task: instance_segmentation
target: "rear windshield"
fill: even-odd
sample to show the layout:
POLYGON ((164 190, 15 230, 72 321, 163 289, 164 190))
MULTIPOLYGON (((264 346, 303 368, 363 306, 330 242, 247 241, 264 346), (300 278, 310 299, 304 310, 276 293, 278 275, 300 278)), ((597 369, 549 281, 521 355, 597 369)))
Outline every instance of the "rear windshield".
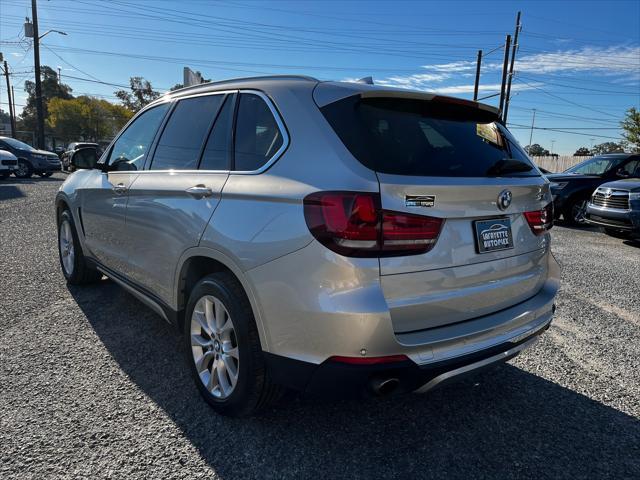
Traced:
POLYGON ((391 98, 361 98, 357 95, 330 104, 320 108, 323 114, 352 155, 367 167, 382 173, 417 176, 475 177, 494 176, 539 176, 538 172, 527 155, 504 127, 496 122, 493 114, 480 109, 446 102, 391 98))

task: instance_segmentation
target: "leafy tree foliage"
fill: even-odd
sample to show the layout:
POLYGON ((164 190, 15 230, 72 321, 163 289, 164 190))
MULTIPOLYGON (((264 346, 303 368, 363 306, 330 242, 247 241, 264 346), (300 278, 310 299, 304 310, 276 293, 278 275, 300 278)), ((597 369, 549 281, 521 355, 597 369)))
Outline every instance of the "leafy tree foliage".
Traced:
POLYGON ((538 144, 533 144, 525 147, 525 151, 531 156, 549 156, 550 152, 549 151, 538 144))
POLYGON ((613 142, 605 142, 594 146, 592 152, 597 155, 599 154, 616 153, 620 153, 624 152, 624 148, 621 144, 613 142))
POLYGON ((141 77, 130 77, 130 92, 125 90, 119 90, 114 93, 120 99, 123 105, 130 111, 135 113, 151 102, 159 97, 160 93, 154 90, 150 82, 141 77))
POLYGON ((579 147, 574 154, 574 156, 587 156, 591 155, 591 154, 590 150, 586 147, 579 147))
POLYGON ((73 99, 53 98, 48 102, 49 117, 46 124, 52 129, 56 136, 70 141, 82 139, 96 141, 114 136, 131 117, 133 112, 121 105, 117 105, 106 101, 87 96, 81 96, 73 99))
POLYGON ((635 153, 640 153, 640 111, 633 107, 626 111, 624 120, 621 123, 621 127, 624 131, 622 135, 627 144, 629 149, 635 153))
MULTIPOLYGON (((41 66, 41 83, 43 107, 45 121, 48 117, 48 104, 51 99, 55 98, 68 99, 72 98, 72 88, 65 84, 59 82, 57 72, 48 66, 41 66)), ((35 82, 29 80, 24 82, 24 88, 28 96, 25 106, 20 117, 18 128, 22 130, 36 131, 36 105, 35 82)))

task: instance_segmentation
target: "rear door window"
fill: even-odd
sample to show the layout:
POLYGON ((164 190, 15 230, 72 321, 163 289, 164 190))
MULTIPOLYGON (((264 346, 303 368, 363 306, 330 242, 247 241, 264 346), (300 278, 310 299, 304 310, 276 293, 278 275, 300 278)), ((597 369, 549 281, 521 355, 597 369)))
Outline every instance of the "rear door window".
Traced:
POLYGON ((494 114, 477 108, 442 102, 392 98, 370 98, 362 99, 357 95, 327 105, 321 108, 323 114, 339 137, 355 158, 368 167, 378 172, 398 175, 464 177, 501 176, 539 176, 531 161, 506 128, 496 122, 494 114))
POLYGON ((260 169, 279 151, 283 144, 283 135, 269 107, 260 96, 249 93, 242 93, 239 101, 236 124, 234 149, 235 155, 235 171, 254 171, 260 169))
POLYGON ((225 95, 207 95, 180 100, 171 115, 158 142, 151 166, 151 170, 188 170, 197 169, 201 150, 210 128, 223 101, 225 95))

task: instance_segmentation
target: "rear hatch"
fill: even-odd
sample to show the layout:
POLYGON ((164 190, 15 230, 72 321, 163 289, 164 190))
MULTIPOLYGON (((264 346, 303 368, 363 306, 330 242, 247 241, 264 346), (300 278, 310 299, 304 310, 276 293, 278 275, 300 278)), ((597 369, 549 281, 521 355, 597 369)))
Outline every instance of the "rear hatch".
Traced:
POLYGON ((508 131, 498 122, 496 111, 473 102, 430 95, 408 97, 394 92, 365 90, 322 105, 321 110, 346 147, 356 159, 376 172, 380 185, 381 210, 443 219, 438 238, 428 251, 404 255, 400 252, 380 256, 381 284, 390 309, 395 332, 401 333, 438 327, 492 313, 523 301, 538 293, 547 276, 546 248, 548 237, 535 221, 547 222, 545 208, 551 200, 546 181, 508 131))

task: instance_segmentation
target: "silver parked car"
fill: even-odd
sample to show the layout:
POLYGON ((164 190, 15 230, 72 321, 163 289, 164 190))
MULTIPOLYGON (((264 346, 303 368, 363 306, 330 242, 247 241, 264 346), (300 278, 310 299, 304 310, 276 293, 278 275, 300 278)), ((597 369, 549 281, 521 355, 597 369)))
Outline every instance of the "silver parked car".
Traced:
POLYGON ((171 92, 138 112, 96 163, 95 149, 77 149, 71 160, 79 170, 67 178, 55 200, 62 270, 69 283, 80 284, 108 276, 183 331, 191 371, 204 398, 221 414, 247 415, 273 402, 286 387, 317 395, 339 396, 428 390, 450 378, 517 355, 551 324, 560 270, 551 253, 549 232, 553 217, 548 183, 500 121, 496 109, 473 102, 424 93, 353 83, 321 82, 312 78, 283 76, 224 81, 171 92))

